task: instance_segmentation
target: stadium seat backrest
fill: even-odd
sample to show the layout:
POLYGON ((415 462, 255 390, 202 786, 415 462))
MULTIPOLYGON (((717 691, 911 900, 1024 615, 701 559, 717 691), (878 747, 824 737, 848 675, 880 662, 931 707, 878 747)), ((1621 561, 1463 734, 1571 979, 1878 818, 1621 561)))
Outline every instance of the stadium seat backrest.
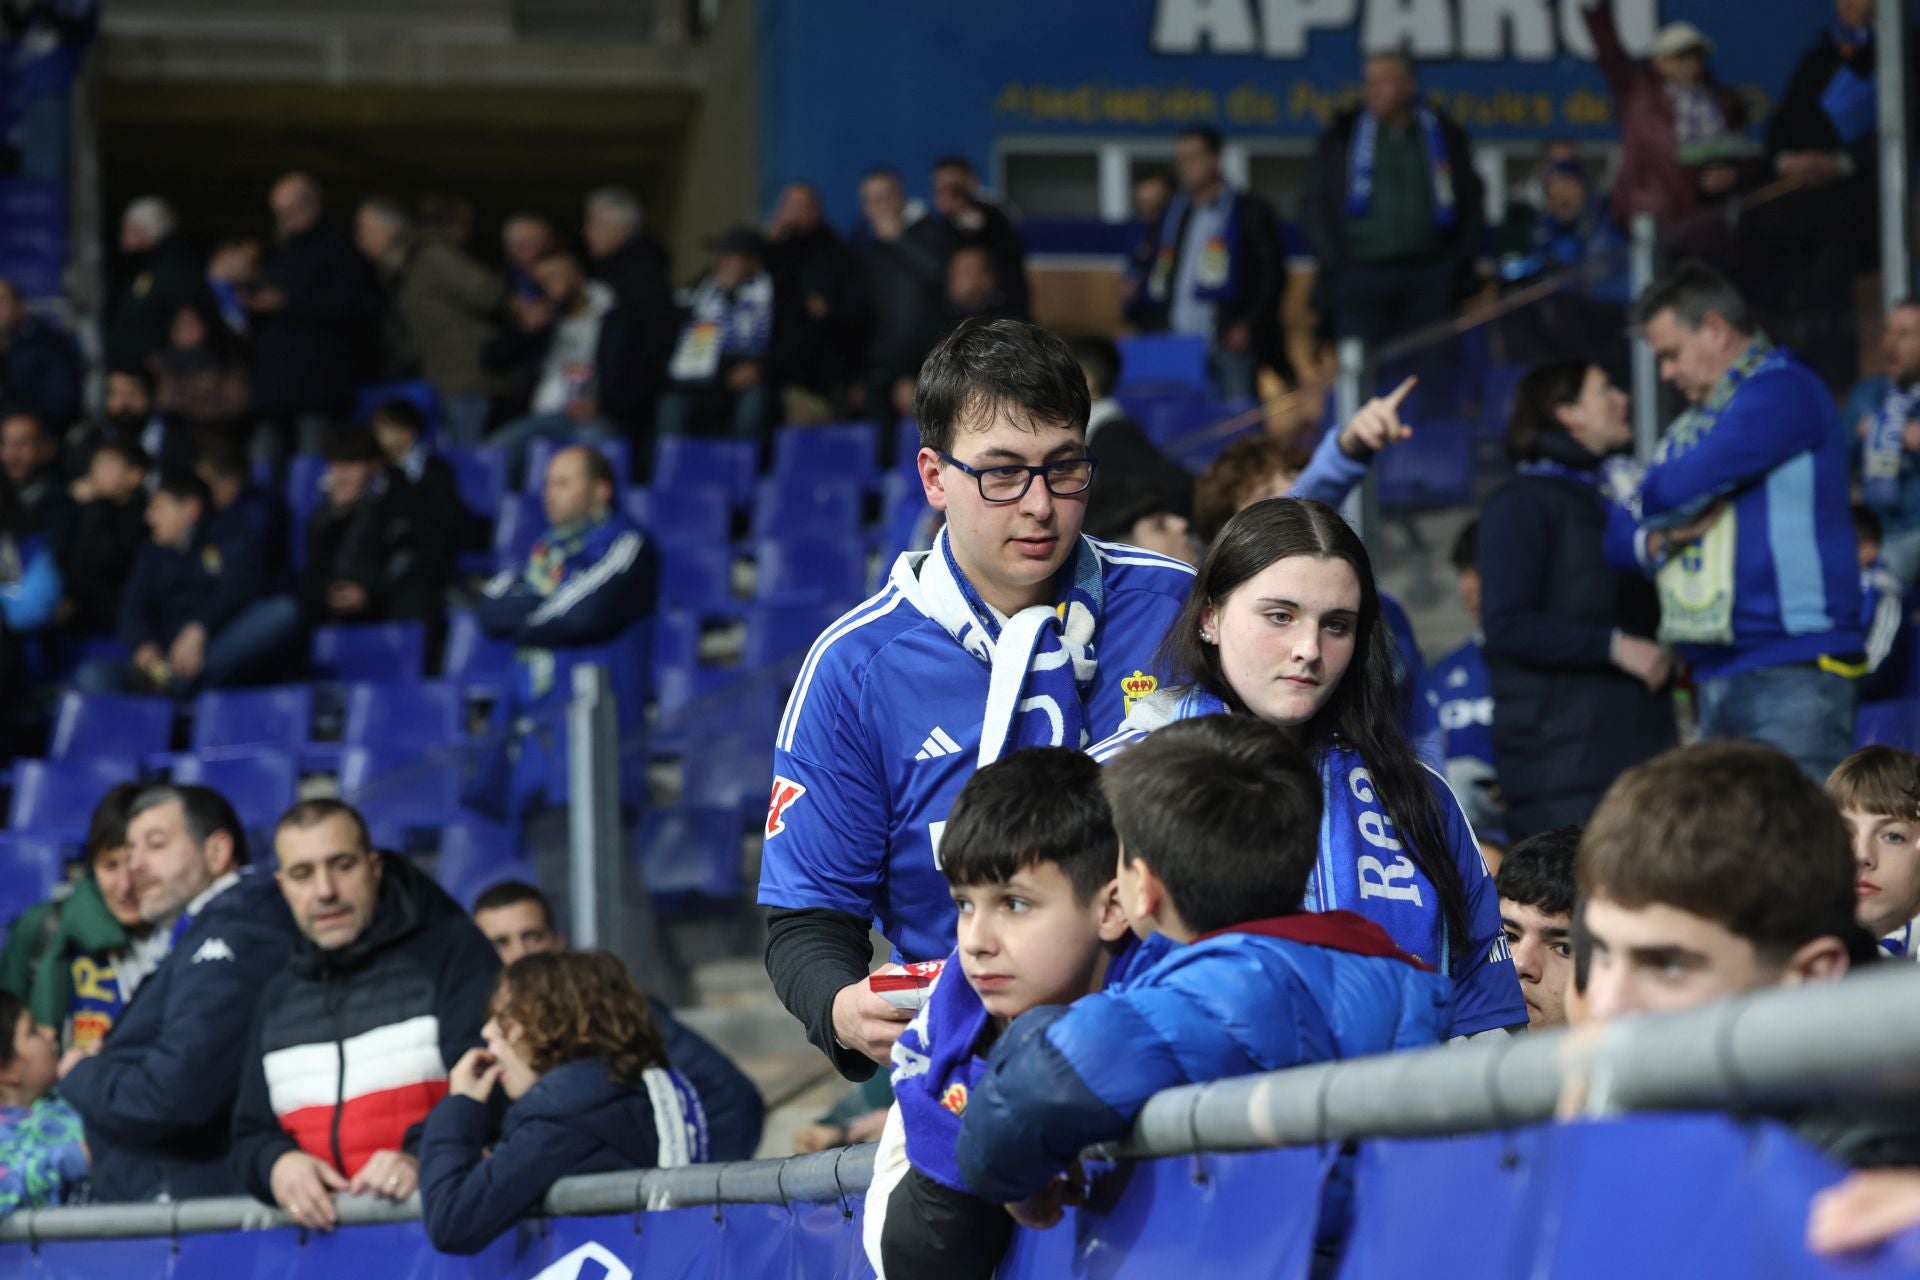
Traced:
POLYGON ((392 622, 386 623, 324 626, 314 629, 311 652, 311 664, 315 677, 330 680, 388 680, 418 676, 424 665, 425 625, 415 622, 392 622))
POLYGON ((475 902, 486 890, 497 884, 509 881, 538 884, 537 869, 529 862, 513 860, 498 863, 483 865, 464 878, 450 879, 444 876, 440 877, 442 885, 467 913, 471 913, 475 902))
POLYGON ((508 477, 506 452, 498 447, 449 447, 440 451, 453 473, 460 498, 467 509, 491 520, 499 509, 507 490, 508 477))
POLYGON ((698 611, 723 611, 733 608, 731 581, 733 557, 731 547, 724 542, 712 543, 686 542, 660 545, 661 584, 660 590, 662 603, 698 611))
POLYGON ((294 754, 270 746, 214 749, 181 758, 174 766, 173 779, 177 782, 203 785, 220 792, 230 803, 248 830, 270 829, 296 798, 299 774, 294 754))
POLYGON ((463 708, 458 686, 447 680, 424 681, 386 680, 353 683, 346 691, 346 711, 341 741, 355 745, 375 744, 394 751, 412 747, 424 748, 457 742, 464 736, 463 708))
POLYGON ((61 696, 48 753, 55 760, 86 756, 120 759, 137 763, 166 750, 170 744, 175 705, 167 698, 69 692, 61 696))
POLYGON ((468 748, 449 746, 428 749, 374 745, 348 745, 341 750, 338 779, 341 798, 359 808, 377 844, 386 849, 404 849, 410 831, 427 828, 437 829, 468 815, 461 809, 461 795, 468 748))
POLYGON ((846 611, 839 603, 761 603, 753 604, 745 615, 746 635, 742 657, 742 667, 752 670, 794 655, 803 654, 826 629, 846 611))
POLYGON ((1474 427, 1459 420, 1428 420, 1415 424, 1412 437, 1383 452, 1376 466, 1381 504, 1387 508, 1422 509, 1472 504, 1473 492, 1474 427))
POLYGON ((313 691, 309 685, 287 685, 269 688, 203 691, 196 699, 191 744, 193 750, 269 744, 297 751, 308 739, 313 723, 313 691))
POLYGON ((876 466, 877 444, 875 429, 871 424, 862 422, 816 426, 788 426, 776 431, 770 475, 775 482, 787 483, 820 480, 831 483, 849 481, 864 487, 871 483, 876 466))
POLYGON ((533 546, 548 525, 540 500, 530 495, 509 493, 502 496, 495 520, 492 543, 496 570, 523 567, 533 546))
POLYGON ((770 479, 758 485, 750 523, 751 538, 776 537, 800 531, 828 536, 857 538, 864 515, 866 484, 846 479, 816 478, 785 483, 770 479))
POLYGON ((717 490, 705 489, 629 489, 624 497, 625 513, 663 547, 696 543, 725 544, 731 537, 731 510, 717 490))
POLYGON ((752 500, 758 467, 758 446, 752 441, 716 440, 669 436, 657 441, 653 487, 657 490, 718 489, 733 505, 743 505, 752 500))
POLYGON ((62 882, 67 860, 81 851, 77 847, 62 840, 26 833, 0 832, 0 936, 21 911, 49 898, 62 882))
POLYGON ((1204 337, 1178 334, 1157 334, 1125 338, 1118 340, 1122 364, 1117 390, 1123 391, 1137 383, 1177 382, 1198 388, 1207 388, 1207 341, 1204 337))
POLYGON ((439 829, 434 877, 444 886, 468 882, 504 864, 512 863, 520 856, 519 843, 514 828, 506 824, 475 816, 449 822, 439 829))
POLYGON ((849 607, 865 594, 867 572, 865 548, 859 539, 821 537, 803 533, 797 536, 761 537, 750 546, 756 567, 755 600, 822 604, 849 607))
POLYGON ((495 683, 506 675, 513 663, 513 647, 508 643, 488 636, 471 610, 459 610, 449 614, 447 637, 443 651, 442 668, 446 678, 458 684, 495 683))
POLYGON ((1920 699, 1902 698, 1894 700, 1864 703, 1859 706, 1856 716, 1855 748, 1871 745, 1885 745, 1908 751, 1920 751, 1920 699))
POLYGON ((647 889, 656 899, 695 896, 711 899, 730 899, 741 894, 741 812, 736 808, 685 806, 648 812, 636 834, 638 864, 647 889))
POLYGON ((63 760, 22 760, 15 763, 8 826, 13 830, 71 834, 75 839, 84 838, 91 811, 107 790, 118 783, 137 780, 123 760, 81 757, 63 760))

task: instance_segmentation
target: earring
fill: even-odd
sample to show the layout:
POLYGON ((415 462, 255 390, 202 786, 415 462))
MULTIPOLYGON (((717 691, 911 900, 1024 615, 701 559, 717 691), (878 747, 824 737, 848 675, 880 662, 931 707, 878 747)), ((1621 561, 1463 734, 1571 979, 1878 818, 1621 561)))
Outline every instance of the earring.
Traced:
POLYGON ((1210 632, 1204 630, 1200 632, 1200 639, 1205 643, 1211 644, 1214 643, 1214 635, 1210 632))

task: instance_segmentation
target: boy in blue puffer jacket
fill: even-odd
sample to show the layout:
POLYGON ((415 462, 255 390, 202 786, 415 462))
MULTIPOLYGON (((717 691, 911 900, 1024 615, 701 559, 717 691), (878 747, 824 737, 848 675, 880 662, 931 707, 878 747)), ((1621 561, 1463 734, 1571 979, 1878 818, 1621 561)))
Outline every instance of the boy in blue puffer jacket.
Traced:
POLYGON ((1085 1147, 1124 1138, 1149 1097, 1174 1086, 1437 1043, 1450 1023, 1452 996, 1449 981, 1397 947, 1380 927, 1353 913, 1300 911, 1316 854, 1322 791, 1313 767, 1284 732, 1249 715, 1194 718, 1166 727, 1107 766, 1102 780, 1119 840, 1118 889, 1121 907, 1136 936, 1163 935, 1173 946, 1107 989, 1064 1008, 1038 1008, 1016 1019, 997 1040, 965 1110, 956 1153, 960 1175, 974 1196, 1011 1205, 1027 1200, 1021 1220, 1044 1221, 1057 1213, 1061 1175, 1085 1147))

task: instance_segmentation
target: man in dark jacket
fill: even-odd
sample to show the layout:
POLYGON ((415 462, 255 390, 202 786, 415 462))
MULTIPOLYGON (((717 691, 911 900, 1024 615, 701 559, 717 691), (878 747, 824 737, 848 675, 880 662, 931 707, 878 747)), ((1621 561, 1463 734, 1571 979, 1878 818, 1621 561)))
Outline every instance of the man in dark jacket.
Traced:
POLYGON ((867 234, 859 247, 864 307, 871 337, 866 351, 863 390, 867 415, 889 431, 900 415, 911 411, 913 383, 925 359, 946 331, 946 263, 952 246, 941 224, 925 216, 913 216, 899 176, 891 170, 875 170, 864 177, 858 191, 867 234))
MULTIPOLYGON (((412 510, 394 490, 385 458, 368 428, 350 425, 336 430, 327 441, 324 497, 309 518, 306 530, 306 556, 301 583, 302 601, 309 619, 330 622, 374 621, 400 619, 430 621, 440 613, 446 578, 431 578, 412 510)), ((449 557, 437 554, 434 561, 442 568, 449 557)))
POLYGON ((1436 108, 1422 101, 1413 64, 1403 53, 1382 53, 1366 60, 1360 109, 1343 114, 1318 141, 1308 190, 1307 227, 1318 262, 1313 305, 1337 337, 1357 337, 1371 347, 1445 318, 1472 275, 1484 230, 1483 186, 1475 170, 1466 131, 1436 108))
POLYGON ((1138 546, 1193 563, 1198 561, 1198 546, 1190 532, 1194 494, 1194 476, 1154 446, 1142 427, 1112 395, 1122 366, 1117 345, 1105 337, 1084 336, 1070 344, 1087 381, 1091 402, 1086 447, 1098 462, 1083 529, 1091 537, 1138 546))
POLYGON ((145 479, 150 462, 138 445, 109 439, 96 447, 83 483, 87 500, 78 504, 67 545, 59 555, 65 601, 70 602, 61 620, 67 626, 80 633, 108 633, 115 627, 123 588, 147 539, 145 479))
POLYGON ((323 219, 322 191, 309 175, 294 172, 277 181, 269 198, 280 243, 265 265, 265 284, 242 296, 255 328, 254 411, 268 434, 261 448, 283 452, 296 440, 303 452, 316 452, 320 432, 351 405, 355 387, 367 370, 374 310, 368 270, 349 237, 323 219))
POLYGON ((49 318, 29 314, 15 284, 0 277, 0 409, 30 411, 57 434, 81 414, 82 357, 71 335, 49 318))
POLYGON ((200 687, 224 687, 260 673, 287 654, 300 634, 299 608, 291 597, 269 596, 263 548, 243 537, 215 538, 210 525, 210 501, 205 484, 190 472, 165 475, 148 501, 147 521, 154 539, 141 550, 121 599, 119 633, 132 654, 131 665, 104 659, 84 666, 75 679, 81 688, 93 692, 143 689, 183 692, 200 687))
POLYGON ((669 385, 658 406, 657 427, 662 436, 717 432, 757 443, 778 418, 781 382, 802 363, 797 346, 805 315, 766 268, 766 243, 752 229, 738 227, 710 245, 716 256, 712 271, 691 292, 668 373, 669 385))
POLYGON ((592 276, 612 288, 617 303, 608 337, 617 356, 613 364, 626 375, 618 384, 607 382, 599 389, 604 412, 638 435, 651 428, 653 408, 662 387, 678 330, 668 253, 642 226, 642 205, 631 192, 610 186, 589 194, 581 233, 591 261, 592 276))
POLYGON ((64 554, 71 536, 76 506, 55 464, 58 448, 46 423, 31 412, 0 413, 0 467, 38 531, 46 538, 57 559, 64 554))
POLYGON ((103 335, 108 362, 150 366, 152 359, 168 346, 170 327, 176 310, 195 301, 203 289, 201 264, 177 228, 177 217, 170 203, 156 196, 143 196, 130 203, 122 214, 119 232, 125 282, 110 307, 103 335))
POLYGON ((249 1193, 281 1208, 303 1226, 327 1230, 336 1222, 329 1193, 338 1189, 404 1201, 417 1186, 419 1125, 447 1091, 447 1072, 469 1048, 478 1046, 498 965, 490 946, 447 894, 405 860, 375 851, 358 811, 335 799, 300 801, 281 818, 276 831, 277 878, 300 934, 284 967, 266 983, 245 1055, 233 1120, 233 1169, 249 1193))
POLYGON ((416 555, 423 580, 444 584, 452 582, 458 550, 471 541, 477 544, 484 532, 476 513, 468 509, 460 493, 457 478, 450 463, 425 444, 425 421, 419 409, 410 401, 399 399, 379 404, 370 416, 373 433, 387 462, 389 491, 412 524, 416 555))
POLYGON ((171 953, 143 982, 105 1039, 92 1050, 75 1047, 60 1061, 60 1093, 86 1121, 94 1199, 119 1202, 232 1194, 239 1189, 229 1166, 230 1117, 261 975, 283 965, 297 932, 272 879, 249 868, 241 823, 224 797, 204 787, 161 785, 145 790, 133 803, 128 829, 141 916, 156 932, 171 939, 171 953))
POLYGON ((1030 319, 1031 297, 1026 272, 1026 250, 1023 241, 1007 213, 983 194, 973 164, 962 155, 948 155, 935 162, 932 172, 933 203, 939 224, 943 222, 953 249, 974 245, 985 249, 993 262, 993 273, 1003 293, 1009 318, 1030 319))
POLYGON ((796 358, 791 383, 830 400, 841 393, 858 372, 856 259, 825 219, 818 191, 811 184, 796 182, 785 187, 767 230, 767 262, 777 289, 798 300, 803 316, 796 339, 796 358))
POLYGON ((1220 164, 1222 140, 1218 130, 1202 126, 1185 130, 1176 143, 1175 161, 1181 187, 1153 231, 1153 252, 1136 257, 1146 271, 1132 280, 1126 318, 1145 332, 1168 331, 1202 337, 1209 342, 1209 366, 1216 389, 1227 398, 1250 398, 1257 393, 1256 373, 1262 364, 1278 369, 1286 367, 1279 325, 1279 302, 1285 286, 1285 269, 1275 212, 1262 198, 1228 186, 1220 164))
POLYGON ((247 541, 261 548, 268 590, 276 593, 292 589, 289 570, 290 514, 281 495, 254 480, 251 465, 242 449, 232 444, 211 444, 201 451, 193 469, 208 488, 211 505, 208 521, 208 536, 218 544, 247 541))

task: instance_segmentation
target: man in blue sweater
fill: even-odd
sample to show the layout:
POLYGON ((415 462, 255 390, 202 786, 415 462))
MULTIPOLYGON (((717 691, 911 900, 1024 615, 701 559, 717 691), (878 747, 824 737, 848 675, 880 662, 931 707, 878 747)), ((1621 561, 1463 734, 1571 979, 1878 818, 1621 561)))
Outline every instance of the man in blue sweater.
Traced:
POLYGON ((1661 373, 1691 404, 1671 426, 1633 501, 1636 529, 1616 525, 1609 538, 1610 558, 1635 561, 1658 582, 1662 613, 1660 636, 1694 667, 1703 735, 1746 738, 1779 746, 1816 780, 1824 778, 1850 750, 1862 647, 1859 571, 1850 512, 1847 444, 1836 411, 1818 375, 1756 331, 1741 295, 1711 268, 1689 261, 1649 288, 1636 303, 1633 316, 1659 361, 1661 373))

